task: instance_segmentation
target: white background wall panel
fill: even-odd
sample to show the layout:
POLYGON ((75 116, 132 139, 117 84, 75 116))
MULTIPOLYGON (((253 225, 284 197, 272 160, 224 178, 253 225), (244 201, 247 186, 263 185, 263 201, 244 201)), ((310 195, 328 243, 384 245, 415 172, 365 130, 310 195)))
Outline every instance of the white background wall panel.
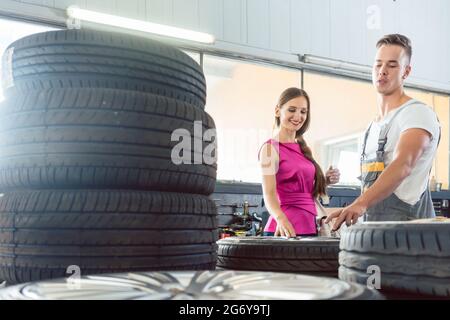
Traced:
POLYGON ((301 54, 310 52, 311 45, 312 27, 312 2, 308 0, 296 0, 291 2, 291 16, 290 23, 291 33, 290 31, 291 52, 301 54))
POLYGON ((397 32, 395 15, 396 9, 395 3, 393 1, 379 0, 366 0, 366 7, 365 11, 366 17, 366 25, 365 30, 366 34, 365 51, 365 64, 371 65, 376 51, 375 44, 383 35, 397 32), (372 23, 371 19, 374 15, 380 19, 375 19, 380 23, 372 23), (371 10, 373 7, 374 11, 371 10))
POLYGON ((237 0, 223 0, 223 12, 224 16, 223 27, 223 40, 228 42, 241 43, 246 43, 246 31, 247 27, 246 22, 243 22, 246 17, 246 13, 244 10, 245 1, 237 0))
MULTIPOLYGON (((100 11, 106 13, 113 14, 117 14, 116 5, 116 1, 104 0, 88 0, 86 3, 86 8, 90 10, 100 11)), ((132 7, 133 10, 137 10, 136 9, 132 7)), ((129 1, 130 0, 125 1, 128 3, 129 1)), ((129 5, 132 6, 132 5, 133 4, 129 5)))
POLYGON ((22 0, 21 2, 32 4, 41 5, 43 6, 54 7, 56 2, 58 2, 58 0, 22 0))
POLYGON ((55 0, 54 2, 54 6, 48 6, 51 7, 62 9, 66 9, 69 6, 73 4, 77 5, 81 8, 86 8, 86 4, 87 0, 55 0))
MULTIPOLYGON (((405 12, 410 11, 410 14, 406 15, 398 15, 397 21, 398 25, 397 32, 404 34, 409 35, 413 45, 413 63, 414 71, 412 75, 418 78, 432 79, 432 66, 427 62, 427 58, 432 61, 436 55, 436 51, 426 50, 428 41, 427 39, 432 35, 426 32, 428 23, 427 19, 429 6, 428 2, 419 0, 410 0, 406 3, 405 1, 400 1, 397 5, 397 10, 400 12, 405 12)), ((438 48, 434 45, 432 46, 436 48, 438 48)))
POLYGON ((199 0, 199 31, 206 32, 215 35, 219 39, 223 39, 223 35, 224 17, 223 10, 224 0, 199 0))
POLYGON ((270 19, 269 23, 270 27, 270 49, 277 51, 287 52, 291 52, 291 44, 290 40, 291 24, 290 22, 291 18, 291 0, 269 0, 269 11, 270 19))
MULTIPOLYGON (((366 7, 364 1, 358 0, 346 0, 346 9, 343 9, 348 13, 345 15, 346 21, 337 21, 337 23, 346 23, 346 32, 344 35, 340 35, 339 38, 348 38, 348 57, 346 60, 361 64, 365 64, 366 29, 367 21, 366 7)), ((334 4, 336 1, 333 1, 334 4)))
POLYGON ((16 3, 24 6, 37 5, 53 8, 65 8, 72 3, 82 7, 120 15, 212 33, 216 38, 238 48, 246 47, 259 53, 266 52, 268 57, 277 52, 288 54, 313 54, 358 63, 371 64, 375 51, 375 43, 384 34, 398 32, 406 34, 412 39, 414 47, 414 77, 421 79, 438 82, 450 86, 450 6, 450 1, 445 0, 273 0, 88 0, 1 0, 0 9, 3 2, 16 3), (366 10, 371 7, 379 11, 380 25, 376 28, 370 28, 367 23, 372 14, 366 10))
POLYGON ((146 1, 144 0, 128 0, 126 3, 122 1, 116 1, 115 9, 115 14, 128 17, 134 19, 146 20, 146 1))
POLYGON ((310 54, 326 57, 330 57, 331 51, 330 43, 331 29, 330 31, 331 25, 330 0, 313 0, 311 6, 311 26, 310 49, 310 54))
POLYGON ((441 55, 442 58, 436 63, 439 65, 442 72, 440 79, 442 81, 450 82, 450 60, 449 62, 450 53, 450 5, 449 1, 445 0, 441 0, 440 2, 442 18, 443 22, 443 27, 441 31, 440 36, 439 42, 442 42, 442 46, 445 48, 441 55))
POLYGON ((173 4, 174 22, 177 26, 181 27, 195 30, 199 30, 199 9, 198 4, 199 6, 198 0, 173 0, 173 4))
MULTIPOLYGON (((248 25, 247 36, 248 36, 247 43, 251 46, 270 49, 270 31, 271 27, 270 20, 270 15, 269 0, 247 0, 247 27, 248 25)), ((280 37, 284 37, 281 34, 280 37)))
POLYGON ((164 24, 173 24, 173 2, 164 0, 146 0, 146 19, 152 22, 164 24))
POLYGON ((349 8, 350 0, 341 0, 337 1, 330 1, 330 51, 331 49, 330 55, 334 57, 339 60, 344 60, 349 58, 350 52, 350 43, 355 41, 355 39, 351 39, 350 35, 348 33, 350 25, 350 15, 349 8))

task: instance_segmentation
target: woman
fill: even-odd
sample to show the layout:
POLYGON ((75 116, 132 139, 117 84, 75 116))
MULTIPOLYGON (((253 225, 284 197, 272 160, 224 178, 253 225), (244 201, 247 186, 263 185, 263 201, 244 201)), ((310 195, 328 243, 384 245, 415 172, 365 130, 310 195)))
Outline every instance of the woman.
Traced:
POLYGON ((263 190, 265 203, 270 215, 269 219, 264 230, 264 234, 287 237, 306 236, 317 236, 316 219, 317 214, 314 199, 326 193, 326 185, 337 183, 339 179, 339 170, 330 168, 325 175, 313 158, 311 151, 304 140, 303 135, 307 130, 311 119, 310 114, 310 99, 304 90, 297 88, 289 88, 282 93, 275 109, 276 132, 273 139, 268 140, 262 147, 259 155, 260 163, 263 174, 263 190))

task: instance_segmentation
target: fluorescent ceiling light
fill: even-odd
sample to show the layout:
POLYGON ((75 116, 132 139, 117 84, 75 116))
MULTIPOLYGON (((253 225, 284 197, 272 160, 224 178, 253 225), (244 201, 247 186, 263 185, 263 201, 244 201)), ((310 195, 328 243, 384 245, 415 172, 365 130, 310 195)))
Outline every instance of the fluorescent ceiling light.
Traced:
POLYGON ((123 28, 138 31, 146 32, 154 34, 166 36, 179 39, 188 40, 209 44, 213 44, 215 40, 213 36, 209 34, 159 24, 121 17, 83 9, 76 6, 69 6, 67 9, 67 15, 71 18, 77 20, 86 21, 123 28))
POLYGON ((322 57, 312 55, 308 54, 304 54, 306 55, 300 56, 300 60, 305 63, 310 64, 331 68, 347 71, 362 73, 367 74, 371 74, 372 70, 370 66, 353 63, 338 60, 322 57))

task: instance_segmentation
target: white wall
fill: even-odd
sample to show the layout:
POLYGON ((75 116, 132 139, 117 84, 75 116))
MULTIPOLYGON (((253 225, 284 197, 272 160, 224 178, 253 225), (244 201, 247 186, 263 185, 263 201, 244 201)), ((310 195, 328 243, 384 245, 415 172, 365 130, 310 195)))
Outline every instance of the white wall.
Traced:
POLYGON ((387 33, 399 32, 407 35, 413 40, 414 52, 415 80, 419 80, 425 85, 434 85, 450 89, 450 9, 450 1, 446 0, 264 0, 24 0, 0 0, 0 7, 10 7, 12 3, 19 5, 17 11, 29 12, 22 7, 35 5, 63 9, 73 3, 85 8, 212 33, 217 39, 216 48, 227 48, 237 52, 243 51, 271 58, 275 55, 285 60, 296 61, 296 54, 311 54, 364 64, 371 64, 375 50, 374 46, 378 38, 387 33))

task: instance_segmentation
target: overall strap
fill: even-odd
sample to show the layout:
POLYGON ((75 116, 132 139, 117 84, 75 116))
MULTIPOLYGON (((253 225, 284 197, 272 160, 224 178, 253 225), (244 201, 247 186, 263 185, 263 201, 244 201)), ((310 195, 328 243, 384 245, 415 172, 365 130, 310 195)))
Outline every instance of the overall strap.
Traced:
MULTIPOLYGON (((408 105, 414 101, 416 100, 412 99, 411 100, 411 101, 404 105, 401 109, 396 112, 392 118, 381 130, 378 141, 377 157, 383 158, 385 149, 385 146, 387 142, 387 136, 389 131, 392 126, 394 120, 406 107, 408 105)), ((363 144, 363 148, 361 158, 361 160, 364 160, 366 156, 366 153, 365 155, 367 141, 369 134, 371 128, 373 124, 373 122, 372 122, 369 127, 365 134, 365 136, 363 144)))
POLYGON ((364 138, 362 148, 361 160, 365 159, 366 155, 365 153, 366 149, 367 140, 370 132, 370 130, 373 124, 373 121, 372 121, 369 126, 365 133, 365 137, 364 138))

